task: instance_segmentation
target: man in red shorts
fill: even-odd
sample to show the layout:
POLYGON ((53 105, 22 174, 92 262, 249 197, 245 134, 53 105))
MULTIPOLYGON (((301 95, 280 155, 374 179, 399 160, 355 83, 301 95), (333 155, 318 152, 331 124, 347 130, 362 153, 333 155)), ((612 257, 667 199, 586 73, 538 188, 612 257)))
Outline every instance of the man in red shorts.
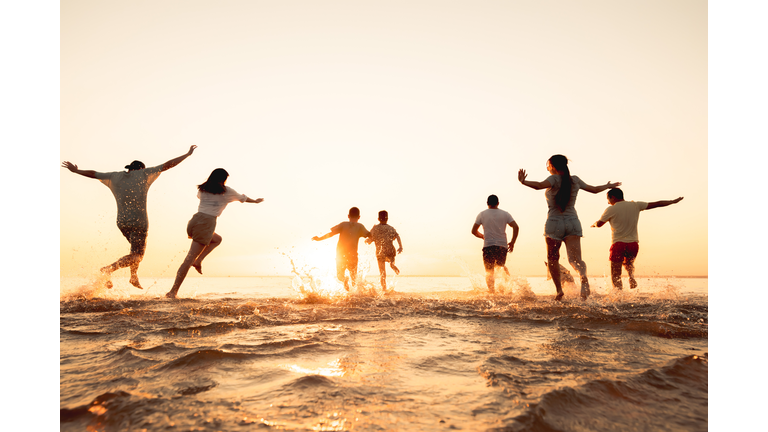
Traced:
POLYGON ((618 289, 622 289, 621 272, 622 264, 626 269, 629 277, 630 289, 637 288, 637 283, 634 277, 634 261, 639 251, 638 232, 639 213, 644 210, 662 207, 677 203, 683 199, 683 196, 673 200, 650 202, 643 202, 625 201, 622 190, 618 188, 612 188, 607 193, 607 198, 610 205, 604 212, 598 221, 591 226, 601 228, 606 222, 610 222, 612 234, 612 244, 610 248, 611 275, 613 286, 618 289))

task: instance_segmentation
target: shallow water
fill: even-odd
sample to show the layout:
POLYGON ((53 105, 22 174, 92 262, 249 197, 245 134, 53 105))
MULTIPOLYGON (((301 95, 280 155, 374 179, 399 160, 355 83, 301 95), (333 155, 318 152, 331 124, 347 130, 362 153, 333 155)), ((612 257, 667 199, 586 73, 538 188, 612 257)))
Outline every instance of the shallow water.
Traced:
POLYGON ((248 430, 260 428, 301 431, 308 430, 552 430, 573 431, 708 430, 708 312, 707 279, 662 278, 640 279, 640 289, 611 292, 607 278, 592 278, 593 296, 586 302, 579 301, 576 287, 566 287, 566 302, 553 302, 551 281, 540 278, 514 278, 503 281, 496 296, 487 294, 482 277, 403 277, 389 280, 395 292, 382 295, 372 276, 361 291, 326 290, 331 283, 303 275, 295 278, 188 278, 176 302, 162 298, 172 281, 168 279, 144 279, 145 291, 132 288, 117 277, 111 291, 90 279, 62 279, 60 309, 60 430, 248 430))

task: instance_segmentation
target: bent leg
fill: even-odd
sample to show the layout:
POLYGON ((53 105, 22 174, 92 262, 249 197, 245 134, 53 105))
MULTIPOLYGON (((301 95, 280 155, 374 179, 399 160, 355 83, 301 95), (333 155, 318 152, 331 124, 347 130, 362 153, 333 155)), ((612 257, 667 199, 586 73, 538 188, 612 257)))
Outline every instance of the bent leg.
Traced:
POLYGON ((566 249, 569 262, 574 269, 581 275, 581 295, 582 299, 586 299, 590 294, 589 281, 588 283, 586 263, 582 260, 582 256, 579 236, 572 235, 565 237, 566 249))
MULTIPOLYGON (((139 265, 143 258, 146 248, 146 243, 148 231, 146 226, 122 225, 118 223, 118 227, 130 245, 130 253, 119 259, 114 263, 101 269, 103 273, 110 274, 119 268, 130 267, 130 277, 129 282, 134 286, 143 290, 139 282, 137 273, 139 265)), ((107 286, 112 286, 110 281, 107 286)))
POLYGON ((190 249, 184 260, 178 270, 174 284, 171 289, 165 296, 169 298, 175 298, 190 268, 197 258, 202 252, 205 247, 203 244, 193 241, 192 242, 190 249))
POLYGON ((395 265, 395 260, 394 256, 393 256, 390 261, 390 267, 392 268, 396 275, 399 275, 400 271, 399 270, 395 265))
POLYGON ((556 294, 555 300, 561 300, 564 295, 561 283, 561 276, 559 266, 560 251, 559 252, 562 241, 553 239, 545 236, 547 251, 547 265, 553 282, 556 288, 557 296, 556 294))
MULTIPOLYGON (((142 289, 138 280, 137 272, 139 265, 143 258, 143 254, 130 253, 130 254, 123 256, 113 263, 100 269, 100 271, 108 277, 116 270, 125 267, 130 267, 131 276, 130 277, 130 283, 136 287, 142 289)), ((112 287, 111 281, 107 280, 106 284, 108 288, 112 287)))
POLYGON ((202 270, 201 266, 202 262, 212 251, 214 249, 220 245, 222 241, 222 237, 214 232, 210 242, 206 245, 201 253, 192 265, 198 273, 202 274, 202 270))
POLYGON ((135 259, 133 263, 129 264, 131 275, 129 281, 132 285, 139 289, 143 289, 139 282, 137 273, 139 264, 143 258, 142 254, 135 259))

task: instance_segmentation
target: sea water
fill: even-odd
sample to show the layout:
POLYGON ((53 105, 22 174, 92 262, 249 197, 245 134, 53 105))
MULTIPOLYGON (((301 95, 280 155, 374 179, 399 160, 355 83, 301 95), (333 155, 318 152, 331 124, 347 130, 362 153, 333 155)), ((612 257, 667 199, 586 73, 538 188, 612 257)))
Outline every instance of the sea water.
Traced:
POLYGON ((591 278, 592 296, 583 302, 576 286, 566 286, 565 302, 555 302, 552 282, 542 277, 498 277, 496 294, 488 294, 483 274, 460 277, 391 277, 387 280, 392 292, 382 293, 377 275, 368 276, 348 293, 330 276, 301 270, 291 277, 216 278, 189 276, 175 301, 163 298, 173 280, 143 278, 144 291, 132 287, 116 273, 112 290, 95 278, 61 278, 60 298, 60 427, 61 431, 208 430, 369 431, 394 430, 441 431, 704 431, 708 429, 708 295, 706 278, 639 278, 639 289, 613 291, 608 277, 591 278))

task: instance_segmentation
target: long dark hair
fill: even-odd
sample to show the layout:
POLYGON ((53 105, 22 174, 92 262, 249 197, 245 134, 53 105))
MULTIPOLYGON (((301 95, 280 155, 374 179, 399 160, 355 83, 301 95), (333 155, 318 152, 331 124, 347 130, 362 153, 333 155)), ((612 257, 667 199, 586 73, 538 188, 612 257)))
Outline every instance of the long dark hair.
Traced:
POLYGON ((222 168, 218 168, 213 171, 205 182, 197 186, 198 190, 203 192, 207 192, 213 194, 222 194, 225 192, 226 188, 224 184, 227 179, 229 175, 227 171, 222 168))
POLYGON ((562 173, 560 187, 555 196, 555 203, 561 212, 564 211, 571 198, 572 181, 569 169, 567 164, 569 160, 563 155, 559 155, 554 155, 548 160, 554 169, 562 173))

